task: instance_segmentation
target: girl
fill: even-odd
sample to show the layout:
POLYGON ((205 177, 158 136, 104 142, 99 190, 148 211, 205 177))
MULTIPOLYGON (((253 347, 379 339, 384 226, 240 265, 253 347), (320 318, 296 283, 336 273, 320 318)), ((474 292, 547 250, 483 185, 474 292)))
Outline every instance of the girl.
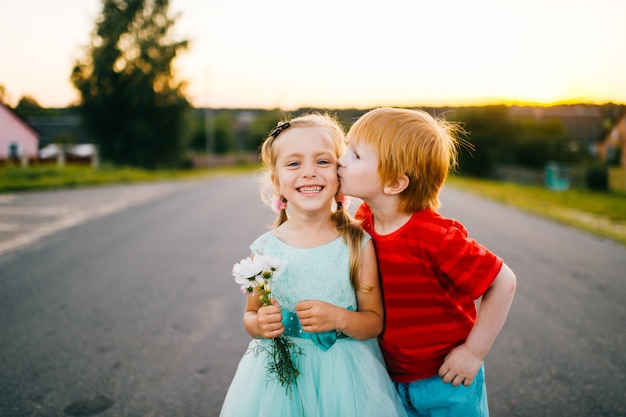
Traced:
POLYGON ((375 337, 382 331, 383 311, 374 250, 371 240, 349 216, 338 191, 337 163, 345 147, 344 132, 337 122, 327 115, 309 114, 278 125, 262 145, 262 158, 269 178, 274 199, 273 208, 280 213, 274 227, 251 244, 252 255, 270 256, 287 262, 280 279, 272 283, 273 304, 261 307, 257 293, 249 295, 243 320, 245 328, 254 339, 241 360, 226 397, 220 416, 225 417, 277 416, 376 417, 406 416, 398 396, 387 374, 375 337), (288 390, 266 372, 265 352, 260 352, 254 347, 271 345, 271 339, 284 334, 289 336, 299 351, 296 361, 299 373, 296 381, 288 390))

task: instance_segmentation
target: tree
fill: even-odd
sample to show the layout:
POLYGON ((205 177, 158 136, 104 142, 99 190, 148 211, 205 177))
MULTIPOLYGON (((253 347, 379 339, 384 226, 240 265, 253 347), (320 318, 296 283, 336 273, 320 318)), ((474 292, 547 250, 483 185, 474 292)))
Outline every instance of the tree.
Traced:
POLYGON ((506 149, 507 139, 511 137, 512 133, 511 125, 508 121, 507 110, 506 106, 495 106, 471 107, 460 108, 451 113, 451 119, 461 122, 467 134, 467 139, 474 149, 462 148, 459 157, 459 171, 463 174, 481 177, 487 177, 491 174, 497 163, 505 161, 507 153, 506 149))
MULTIPOLYGON (((221 155, 236 151, 235 137, 236 115, 236 111, 221 110, 223 111, 215 111, 213 125, 213 129, 214 148, 210 152, 221 155)), ((193 127, 193 133, 190 148, 196 152, 207 153, 207 125, 205 112, 196 112, 196 118, 190 122, 193 127)))
POLYGON ((28 95, 23 95, 20 99, 17 105, 14 110, 19 115, 23 118, 42 116, 47 115, 46 109, 43 109, 36 99, 28 95))
POLYGON ((511 149, 511 153, 514 157, 512 163, 516 165, 532 168, 539 168, 543 169, 549 161, 574 163, 581 161, 584 154, 584 150, 576 146, 576 142, 568 136, 562 124, 557 121, 537 122, 533 121, 515 122, 515 134, 510 145, 511 149))
POLYGON ((184 83, 176 81, 172 72, 172 62, 180 51, 187 48, 188 40, 173 41, 168 34, 176 19, 168 16, 169 0, 102 0, 102 11, 96 22, 90 45, 86 48, 84 57, 76 62, 70 79, 81 96, 80 110, 85 127, 97 145, 102 158, 116 163, 153 168, 177 166, 182 162, 189 136, 184 127, 185 116, 190 106, 183 93, 184 83))
POLYGON ((245 148, 250 151, 258 152, 263 142, 268 136, 271 131, 275 128, 278 122, 290 118, 277 109, 262 112, 250 123, 245 146, 245 148))
POLYGON ((220 112, 215 115, 214 126, 214 134, 215 148, 214 150, 216 154, 225 154, 236 150, 235 143, 235 135, 236 115, 232 112, 220 112))
POLYGON ((4 85, 2 84, 0 84, 0 103, 4 103, 9 101, 9 96, 4 85))

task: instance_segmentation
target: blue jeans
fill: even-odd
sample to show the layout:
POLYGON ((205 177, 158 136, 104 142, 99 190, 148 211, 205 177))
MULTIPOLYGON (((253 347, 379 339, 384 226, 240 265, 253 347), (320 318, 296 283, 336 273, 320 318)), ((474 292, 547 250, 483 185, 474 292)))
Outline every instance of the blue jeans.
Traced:
POLYGON ((407 384, 401 383, 394 383, 409 417, 489 417, 486 388, 483 364, 469 388, 463 385, 455 387, 450 383, 446 383, 438 376, 415 381, 407 384))

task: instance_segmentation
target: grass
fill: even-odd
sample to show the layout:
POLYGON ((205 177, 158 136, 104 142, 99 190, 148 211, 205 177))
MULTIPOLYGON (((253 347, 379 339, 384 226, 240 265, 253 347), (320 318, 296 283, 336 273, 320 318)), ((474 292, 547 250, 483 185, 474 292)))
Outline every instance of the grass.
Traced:
POLYGON ((105 166, 94 169, 89 166, 67 166, 63 167, 53 166, 34 166, 26 168, 15 166, 0 167, 0 193, 50 189, 71 188, 112 184, 142 182, 185 179, 195 178, 208 175, 213 175, 221 173, 232 173, 250 170, 252 168, 257 168, 257 165, 240 165, 236 166, 189 170, 145 170, 136 168, 105 166))
POLYGON ((626 246, 626 195, 622 194, 575 189, 564 191, 553 191, 541 186, 519 184, 515 183, 473 179, 465 177, 452 176, 447 180, 450 186, 480 195, 562 223, 570 225, 597 235, 609 238, 626 246))
MULTIPOLYGON (((626 246, 626 195, 577 189, 555 192, 540 186, 524 185, 515 183, 473 179, 467 177, 451 176, 448 180, 448 185, 517 207, 523 210, 561 222, 601 236, 609 238, 626 246)), ((186 179, 225 173, 249 172, 259 167, 255 164, 240 165, 191 170, 151 171, 134 168, 124 168, 105 166, 95 169, 88 166, 68 166, 64 167, 50 166, 32 166, 26 169, 18 166, 8 166, 0 167, 0 193, 50 189, 70 188, 118 183, 124 183, 186 179)))

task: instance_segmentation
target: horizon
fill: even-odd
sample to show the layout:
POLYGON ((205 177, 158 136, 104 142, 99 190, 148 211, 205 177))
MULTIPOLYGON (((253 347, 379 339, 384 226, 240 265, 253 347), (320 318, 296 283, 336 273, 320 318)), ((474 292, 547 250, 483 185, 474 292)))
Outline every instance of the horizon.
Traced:
MULTIPOLYGON (((363 0, 321 0, 306 9, 285 0, 271 0, 261 5, 251 0, 238 0, 208 3, 198 0, 171 0, 169 16, 180 14, 171 34, 175 40, 190 39, 190 48, 173 61, 176 80, 189 82, 185 94, 194 108, 241 108, 294 110, 305 108, 364 109, 387 106, 400 107, 458 107, 496 105, 551 106, 577 104, 626 104, 626 56, 619 51, 626 37, 626 10, 620 0, 599 0, 593 3, 572 4, 563 0, 479 0, 471 4, 457 0, 438 5, 405 0, 388 0, 384 5, 363 0)), ((0 36, 10 41, 0 43, 0 56, 7 57, 0 69, 0 84, 5 87, 7 104, 14 107, 23 96, 30 96, 45 108, 66 108, 78 102, 78 94, 69 81, 74 61, 84 56, 81 49, 87 44, 101 6, 99 0, 25 0, 6 6, 0 19, 0 36)))
MULTIPOLYGON (((551 103, 540 103, 526 102, 511 101, 507 102, 495 102, 481 103, 433 105, 427 104, 395 105, 390 105, 366 107, 356 106, 344 107, 322 106, 308 106, 304 105, 297 108, 288 109, 284 108, 253 107, 247 106, 229 107, 225 106, 207 107, 203 105, 197 106, 190 102, 190 108, 197 110, 203 109, 222 110, 235 110, 268 111, 276 110, 285 111, 299 111, 307 109, 336 110, 341 111, 350 110, 367 111, 376 108, 382 107, 401 108, 424 109, 430 108, 435 109, 479 107, 495 107, 499 106, 510 107, 534 107, 547 108, 571 106, 582 106, 597 107, 614 105, 626 107, 626 103, 613 101, 601 102, 563 101, 551 103)), ((42 109, 51 110, 62 110, 80 106, 78 104, 69 104, 65 106, 44 106, 39 103, 42 109)), ((16 105, 0 101, 0 103, 14 110, 16 105)))

